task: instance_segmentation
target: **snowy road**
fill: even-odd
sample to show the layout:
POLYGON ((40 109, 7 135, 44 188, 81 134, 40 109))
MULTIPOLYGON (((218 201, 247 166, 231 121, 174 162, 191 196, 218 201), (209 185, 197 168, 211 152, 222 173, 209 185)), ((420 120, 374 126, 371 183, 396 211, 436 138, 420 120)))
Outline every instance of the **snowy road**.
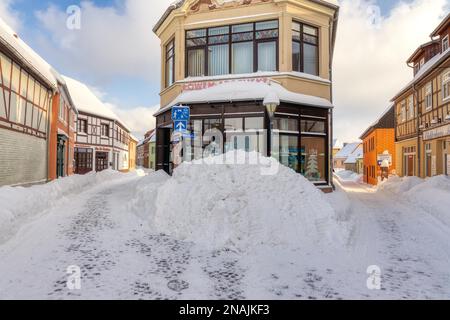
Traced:
POLYGON ((50 209, 22 227, 16 236, 0 246, 0 299, 107 299, 273 299, 414 298, 450 298, 450 230, 428 213, 392 197, 376 193, 371 189, 352 182, 341 182, 340 187, 350 201, 349 212, 351 231, 346 248, 334 256, 330 253, 302 252, 287 248, 269 251, 265 248, 250 255, 224 249, 212 251, 205 250, 193 243, 176 240, 168 236, 154 233, 145 221, 128 211, 127 204, 133 196, 134 186, 141 177, 128 177, 94 186, 82 192, 62 199, 50 209), (382 272, 382 290, 368 290, 366 286, 367 267, 371 265, 378 265, 382 272), (81 290, 68 290, 67 283, 69 266, 78 266, 81 271, 81 290))
POLYGON ((386 298, 423 299, 450 298, 450 228, 432 216, 432 213, 412 205, 397 196, 378 192, 370 187, 351 181, 337 181, 338 188, 345 192, 350 201, 350 213, 354 220, 352 233, 349 242, 350 255, 354 257, 354 261, 360 263, 361 267, 372 265, 376 265, 380 267, 382 274, 382 287, 380 292, 371 292, 367 297, 386 298))

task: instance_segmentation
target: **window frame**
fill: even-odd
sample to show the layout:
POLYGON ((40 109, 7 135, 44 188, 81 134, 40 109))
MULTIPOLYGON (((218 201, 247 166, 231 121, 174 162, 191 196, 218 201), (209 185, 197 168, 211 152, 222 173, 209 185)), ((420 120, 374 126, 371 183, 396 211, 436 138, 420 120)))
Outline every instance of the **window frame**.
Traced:
POLYGON ((167 88, 171 86, 175 83, 175 70, 176 58, 175 60, 176 55, 175 38, 173 38, 164 46, 165 54, 165 70, 164 74, 165 80, 164 79, 165 85, 166 89, 167 88), (172 80, 170 83, 169 78, 169 69, 168 67, 171 60, 172 72, 172 80), (168 47, 172 46, 170 49, 168 47), (170 51, 172 51, 171 55, 170 51))
POLYGON ((432 81, 425 86, 424 102, 425 104, 426 111, 431 111, 433 108, 433 88, 432 81))
POLYGON ((292 51, 292 71, 298 72, 305 73, 304 48, 305 44, 311 45, 316 47, 317 49, 316 53, 317 57, 316 74, 311 74, 319 77, 320 73, 320 28, 316 26, 297 20, 292 20, 291 28, 292 34, 292 45, 297 42, 300 46, 300 63, 299 70, 296 70, 294 64, 294 54, 292 51), (316 44, 309 42, 305 42, 304 37, 304 28, 305 26, 316 30, 316 36, 308 34, 308 36, 316 38, 316 44), (299 32, 293 28, 293 24, 298 24, 300 27, 300 40, 294 39, 293 32, 299 32))
POLYGON ((414 96, 412 95, 408 97, 407 102, 408 110, 407 112, 408 116, 408 120, 411 120, 415 118, 415 114, 416 114, 415 110, 414 101, 414 96))
POLYGON ((87 119, 80 119, 80 117, 77 121, 77 132, 78 134, 82 134, 87 135, 87 131, 88 123, 87 119), (81 124, 82 122, 84 125, 83 127, 81 124), (83 131, 81 130, 84 129, 83 131))
POLYGON ((442 98, 444 102, 450 100, 450 68, 443 72, 442 77, 442 98), (446 86, 448 86, 447 90, 446 89, 445 91, 446 86), (446 95, 446 90, 447 92, 447 94, 446 95))
POLYGON ((280 30, 280 23, 279 19, 268 19, 268 20, 245 22, 234 24, 223 25, 194 29, 185 30, 185 78, 192 77, 211 77, 209 67, 209 47, 224 45, 228 45, 228 73, 219 76, 238 74, 241 73, 233 73, 233 51, 232 46, 236 43, 247 43, 252 42, 253 53, 253 69, 252 73, 258 72, 258 44, 268 42, 275 42, 275 47, 276 53, 275 57, 276 61, 275 65, 276 69, 274 72, 279 72, 280 30), (203 60, 204 75, 199 75, 193 76, 189 75, 189 52, 196 50, 204 50, 204 62, 203 60), (277 36, 258 39, 257 37, 257 33, 262 31, 276 31, 277 36), (277 22, 277 28, 257 29, 257 25, 266 22, 277 22), (244 25, 252 25, 252 31, 233 32, 233 27, 244 25), (233 40, 233 35, 245 34, 249 34, 252 33, 252 40, 233 40), (228 33, 217 35, 210 35, 210 29, 228 28, 228 33), (210 38, 218 37, 219 36, 228 36, 228 42, 210 43, 210 38), (197 40, 199 39, 205 39, 204 44, 188 46, 188 41, 197 40), (188 34, 191 32, 201 31, 204 30, 205 34, 204 36, 189 37, 188 34))
POLYGON ((446 35, 442 40, 442 52, 444 52, 450 47, 449 36, 450 35, 446 35), (446 47, 448 48, 444 48, 445 46, 444 44, 446 43, 446 47))

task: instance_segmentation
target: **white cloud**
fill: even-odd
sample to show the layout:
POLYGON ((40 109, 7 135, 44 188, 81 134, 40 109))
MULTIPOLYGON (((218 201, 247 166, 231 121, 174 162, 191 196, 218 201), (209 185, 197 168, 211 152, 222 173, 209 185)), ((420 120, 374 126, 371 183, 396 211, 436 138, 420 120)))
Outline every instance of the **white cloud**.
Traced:
POLYGON ((0 3, 0 17, 10 26, 16 31, 18 32, 19 31, 21 26, 20 24, 19 13, 13 10, 11 7, 13 1, 11 0, 1 0, 0 3))
POLYGON ((40 38, 42 49, 48 48, 45 53, 63 67, 66 73, 88 74, 94 77, 96 83, 104 82, 113 77, 128 76, 137 77, 158 83, 160 68, 160 49, 159 41, 152 31, 153 26, 168 6, 169 1, 124 0, 120 6, 108 7, 99 7, 88 1, 81 1, 81 30, 71 30, 66 27, 67 13, 59 8, 51 5, 46 10, 38 11, 36 16, 46 31, 51 35, 51 39, 40 38))
POLYGON ((406 64, 406 60, 418 46, 430 40, 429 35, 440 22, 443 17, 447 12, 446 8, 447 0, 415 0, 408 3, 399 2, 389 15, 380 19, 373 19, 369 7, 374 1, 354 0, 342 0, 335 55, 334 66, 335 103, 335 136, 341 140, 350 141, 356 140, 368 126, 386 109, 391 98, 412 79, 413 71, 406 64))
POLYGON ((147 131, 156 127, 155 119, 152 115, 159 109, 159 105, 148 108, 149 107, 139 107, 131 109, 123 109, 115 105, 111 104, 107 104, 117 115, 131 130, 134 135, 138 138, 141 139, 147 131))
MULTIPOLYGON (((429 34, 448 11, 448 0, 408 0, 400 1, 387 17, 373 18, 375 0, 340 0, 341 9, 334 65, 335 103, 335 136, 341 140, 355 140, 385 109, 393 95, 412 78, 412 70, 406 66, 406 59, 421 44, 429 40, 429 34)), ((45 36, 36 36, 40 51, 66 73, 75 75, 82 79, 88 79, 99 88, 105 88, 110 80, 122 77, 141 79, 155 88, 159 88, 160 70, 160 43, 151 29, 172 0, 122 0, 110 7, 99 7, 88 1, 82 1, 81 30, 70 30, 66 28, 67 13, 56 7, 51 6, 36 15, 50 38, 45 36)), ((141 122, 137 113, 141 108, 136 108, 130 111, 116 111, 140 127, 141 122)))

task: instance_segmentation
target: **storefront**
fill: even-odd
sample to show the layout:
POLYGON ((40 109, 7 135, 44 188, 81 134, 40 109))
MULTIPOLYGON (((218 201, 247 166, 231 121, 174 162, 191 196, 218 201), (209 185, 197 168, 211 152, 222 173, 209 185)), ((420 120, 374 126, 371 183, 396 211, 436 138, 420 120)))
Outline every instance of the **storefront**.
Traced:
POLYGON ((449 176, 450 170, 450 124, 442 126, 424 132, 423 135, 425 154, 425 175, 428 177, 445 174, 449 176))
POLYGON ((171 116, 171 107, 181 104, 191 107, 191 119, 188 126, 188 133, 183 136, 183 143, 188 144, 187 154, 183 154, 183 160, 188 161, 201 157, 219 154, 234 150, 253 151, 276 158, 282 164, 301 174, 320 187, 330 187, 330 142, 331 104, 324 99, 297 94, 288 91, 278 84, 241 82, 243 83, 224 83, 205 89, 184 92, 172 103, 157 113, 157 152, 156 156, 157 170, 162 169, 171 174, 174 167, 172 151, 179 142, 172 139, 173 127, 171 116), (268 111, 270 102, 275 102, 274 113, 268 111), (317 105, 310 105, 313 101, 317 105))

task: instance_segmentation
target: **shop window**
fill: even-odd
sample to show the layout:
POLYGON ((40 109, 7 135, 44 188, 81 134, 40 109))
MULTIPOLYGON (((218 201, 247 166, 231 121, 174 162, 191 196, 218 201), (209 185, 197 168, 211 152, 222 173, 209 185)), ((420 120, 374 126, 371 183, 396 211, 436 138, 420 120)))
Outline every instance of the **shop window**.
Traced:
POLYGON ((310 120, 302 119, 301 122, 301 132, 304 133, 314 133, 325 134, 326 130, 325 121, 321 120, 310 120))
POLYGON ((274 130, 278 130, 282 132, 286 132, 299 133, 299 128, 298 119, 294 118, 275 118, 273 122, 273 124, 274 130))
POLYGON ((313 182, 325 182, 327 177, 326 168, 326 139, 323 137, 301 137, 301 173, 309 180, 313 182))
POLYGON ((283 165, 292 169, 297 172, 299 172, 299 140, 298 136, 290 135, 285 135, 282 134, 278 135, 279 141, 279 150, 272 150, 272 156, 276 159, 283 165))

